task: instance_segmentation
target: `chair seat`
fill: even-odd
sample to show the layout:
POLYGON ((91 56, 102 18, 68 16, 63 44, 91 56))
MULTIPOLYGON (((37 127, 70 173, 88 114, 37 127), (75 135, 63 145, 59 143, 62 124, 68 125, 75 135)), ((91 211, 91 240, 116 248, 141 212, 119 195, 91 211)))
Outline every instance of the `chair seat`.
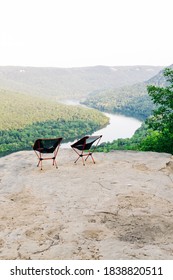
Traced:
POLYGON ((92 155, 99 143, 101 139, 102 135, 98 135, 100 136, 86 136, 77 141, 73 144, 71 146, 74 151, 78 154, 78 157, 75 163, 77 162, 79 158, 82 158, 83 162, 83 166, 84 164, 85 166, 83 157, 86 157, 85 160, 86 161, 90 155, 94 164, 95 162, 93 155, 92 155), (95 142, 95 147, 94 145, 95 142))
POLYGON ((41 165, 41 171, 42 169, 42 161, 45 160, 53 160, 53 165, 55 165, 57 169, 56 156, 57 156, 60 145, 63 138, 59 137, 61 138, 47 138, 37 139, 34 144, 33 149, 35 152, 39 160, 37 166, 41 165), (45 154, 52 154, 52 156, 48 157, 45 154), (44 157, 43 155, 44 154, 44 157))

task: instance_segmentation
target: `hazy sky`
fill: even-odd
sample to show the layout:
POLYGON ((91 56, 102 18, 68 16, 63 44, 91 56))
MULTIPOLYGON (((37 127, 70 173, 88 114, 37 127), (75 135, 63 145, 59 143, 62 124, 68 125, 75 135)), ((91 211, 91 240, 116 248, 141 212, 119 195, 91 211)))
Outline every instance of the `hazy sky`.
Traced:
POLYGON ((101 65, 163 65, 167 66, 173 63, 173 22, 172 18, 173 8, 173 0, 0 0, 0 65, 41 66, 66 67, 101 65))

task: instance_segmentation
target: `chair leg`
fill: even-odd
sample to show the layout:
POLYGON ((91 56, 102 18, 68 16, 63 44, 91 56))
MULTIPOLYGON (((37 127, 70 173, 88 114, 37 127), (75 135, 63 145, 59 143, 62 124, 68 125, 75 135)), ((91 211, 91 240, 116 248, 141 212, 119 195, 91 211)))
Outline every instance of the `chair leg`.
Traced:
POLYGON ((56 168, 58 168, 57 163, 54 157, 53 159, 53 167, 55 165, 56 168))
POLYGON ((42 169, 42 162, 43 158, 41 157, 41 153, 38 154, 35 150, 35 152, 39 160, 37 166, 37 167, 41 166, 41 171, 42 169))
POLYGON ((41 168, 39 169, 43 170, 42 167, 42 159, 40 159, 37 165, 38 168, 40 165, 41 168))
POLYGON ((56 160, 56 155, 57 155, 56 153, 53 157, 47 158, 45 158, 41 156, 41 152, 40 154, 38 154, 35 152, 38 158, 37 168, 38 167, 40 166, 40 169, 43 170, 42 165, 42 161, 45 160, 53 160, 53 167, 54 165, 57 169, 58 167, 56 160))
POLYGON ((40 158, 39 161, 37 165, 37 167, 41 166, 41 171, 42 169, 42 160, 40 158))
POLYGON ((78 158, 73 162, 75 163, 79 160, 80 156, 78 156, 78 158))
POLYGON ((94 164, 95 164, 95 161, 92 155, 93 154, 90 155, 94 164))
POLYGON ((84 159, 84 157, 82 155, 83 166, 85 166, 84 159))
POLYGON ((84 156, 83 155, 79 155, 78 157, 74 162, 74 163, 78 163, 76 162, 78 161, 81 156, 82 158, 83 165, 85 165, 84 158, 84 156))
POLYGON ((89 153, 85 160, 86 161, 87 160, 90 155, 94 164, 95 164, 95 161, 92 155, 92 153, 89 153))

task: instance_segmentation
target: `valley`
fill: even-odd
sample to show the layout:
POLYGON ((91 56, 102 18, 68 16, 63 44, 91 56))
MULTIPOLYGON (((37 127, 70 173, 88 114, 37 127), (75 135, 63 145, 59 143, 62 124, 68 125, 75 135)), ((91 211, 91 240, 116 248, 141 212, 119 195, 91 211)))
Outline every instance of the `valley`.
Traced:
MULTIPOLYGON (((145 81, 150 79, 160 71, 162 67, 145 66, 113 67, 102 66, 78 68, 45 68, 23 67, 12 67, 0 67, 0 96, 1 100, 0 111, 0 156, 15 151, 26 149, 31 149, 35 139, 41 137, 50 137, 59 136, 63 137, 64 142, 72 141, 86 134, 91 134, 108 125, 109 121, 109 117, 102 113, 102 111, 121 114, 141 120, 145 119, 147 115, 147 110, 151 111, 146 94, 143 90, 145 81), (86 108, 82 106, 63 104, 64 100, 73 100, 85 104, 93 109, 86 108), (147 99, 146 102, 140 100, 141 97, 147 99), (133 87, 133 93, 128 91, 133 87), (119 105, 115 109, 115 103, 119 105), (146 106, 142 109, 141 104, 146 106), (143 116, 140 115, 144 111, 143 116)), ((123 134, 119 137, 125 137, 123 134)))

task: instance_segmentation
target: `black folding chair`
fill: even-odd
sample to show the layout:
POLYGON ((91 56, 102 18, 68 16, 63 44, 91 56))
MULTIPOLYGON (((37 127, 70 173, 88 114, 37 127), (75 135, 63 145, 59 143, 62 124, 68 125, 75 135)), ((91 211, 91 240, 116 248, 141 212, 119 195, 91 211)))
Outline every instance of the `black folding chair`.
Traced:
POLYGON ((55 165, 57 169, 58 167, 56 161, 56 159, 60 145, 61 142, 63 138, 45 138, 41 139, 37 139, 34 144, 33 149, 35 152, 39 160, 37 166, 37 168, 40 164, 42 171, 42 161, 45 160, 53 160, 53 165, 55 165), (46 156, 46 154, 50 155, 52 156, 46 156))
POLYGON ((101 139, 102 135, 98 135, 100 136, 86 136, 82 138, 73 144, 71 146, 74 151, 78 154, 78 157, 74 163, 76 163, 80 157, 81 159, 82 157, 83 165, 85 165, 84 158, 86 156, 85 161, 87 160, 89 156, 92 158, 93 163, 95 163, 95 161, 92 154, 93 154, 101 139), (95 142, 95 146, 94 144, 95 142))

